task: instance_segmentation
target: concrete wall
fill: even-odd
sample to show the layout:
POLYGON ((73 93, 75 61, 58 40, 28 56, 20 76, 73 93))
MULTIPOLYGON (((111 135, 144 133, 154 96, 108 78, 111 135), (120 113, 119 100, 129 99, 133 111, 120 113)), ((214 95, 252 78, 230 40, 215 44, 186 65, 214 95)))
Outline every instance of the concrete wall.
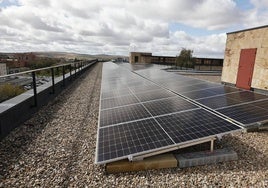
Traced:
POLYGON ((225 51, 224 62, 222 76, 222 82, 228 82, 226 83, 236 84, 238 69, 241 49, 257 48, 257 52, 255 61, 254 70, 253 74, 251 87, 254 88, 268 90, 268 32, 268 26, 259 28, 243 31, 232 33, 227 34, 226 48, 225 51))

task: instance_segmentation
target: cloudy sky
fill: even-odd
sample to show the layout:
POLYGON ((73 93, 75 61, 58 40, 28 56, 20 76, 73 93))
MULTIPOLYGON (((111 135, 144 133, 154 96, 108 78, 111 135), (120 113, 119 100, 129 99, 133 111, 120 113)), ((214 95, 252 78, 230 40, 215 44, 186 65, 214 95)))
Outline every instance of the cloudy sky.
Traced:
POLYGON ((268 0, 0 0, 0 52, 52 51, 73 52, 91 54, 110 54, 127 55, 131 51, 142 51, 153 52, 154 55, 169 55, 174 56, 178 54, 182 47, 194 50, 194 55, 198 57, 223 57, 226 38, 226 32, 229 32, 268 24, 268 0))

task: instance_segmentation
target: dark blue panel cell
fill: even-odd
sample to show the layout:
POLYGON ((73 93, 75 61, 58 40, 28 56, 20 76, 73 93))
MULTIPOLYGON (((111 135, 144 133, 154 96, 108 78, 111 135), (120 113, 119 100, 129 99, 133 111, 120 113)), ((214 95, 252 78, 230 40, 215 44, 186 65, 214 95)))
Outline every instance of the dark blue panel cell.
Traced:
POLYGON ((100 113, 100 127, 116 124, 131 121, 146 118, 151 116, 141 104, 134 104, 136 105, 125 106, 111 109, 103 110, 100 113))
POLYGON ((174 144, 174 143, 157 123, 154 119, 148 119, 146 120, 140 121, 114 126, 99 129, 98 146, 97 158, 97 162, 100 163, 105 161, 114 160, 118 158, 127 158, 127 156, 133 154, 137 154, 141 152, 147 152, 151 150, 168 146, 174 144))
POLYGON ((226 97, 226 95, 222 95, 224 96, 218 96, 206 98, 198 100, 196 101, 204 105, 213 109, 221 108, 224 107, 233 105, 241 103, 239 102, 241 101, 231 99, 231 98, 226 97))
POLYGON ((176 143, 186 142, 189 141, 219 134, 241 129, 241 128, 204 110, 202 109, 198 109, 190 111, 174 114, 156 118, 156 119, 164 129, 176 143))
POLYGON ((227 86, 219 86, 221 87, 209 88, 208 91, 215 93, 217 95, 227 94, 228 93, 242 91, 240 90, 239 89, 227 86))
POLYGON ((116 107, 125 105, 134 104, 139 102, 135 96, 133 95, 125 95, 127 96, 123 96, 115 98, 110 98, 101 100, 101 109, 104 109, 116 107))
POLYGON ((151 91, 148 92, 142 93, 137 93, 136 95, 138 99, 142 102, 153 100, 165 98, 172 97, 172 96, 176 96, 176 95, 163 89, 159 90, 151 91))
POLYGON ((173 97, 175 98, 170 98, 149 102, 144 103, 144 105, 149 111, 153 116, 155 116, 167 114, 175 112, 183 111, 196 108, 200 108, 199 107, 183 99, 178 97, 173 97))
POLYGON ((229 98, 240 101, 241 102, 247 102, 263 99, 268 99, 268 97, 265 95, 259 94, 254 92, 246 91, 239 91, 241 92, 232 93, 225 95, 229 98))
POLYGON ((199 90, 197 91, 193 91, 185 93, 183 93, 183 95, 189 98, 194 99, 206 98, 207 97, 213 96, 216 94, 207 90, 199 90))
POLYGON ((235 120, 244 124, 250 124, 268 120, 268 106, 261 106, 261 102, 257 102, 255 105, 255 101, 254 103, 238 105, 238 106, 229 107, 217 110, 219 112, 235 120), (265 107, 267 108, 262 108, 265 107))

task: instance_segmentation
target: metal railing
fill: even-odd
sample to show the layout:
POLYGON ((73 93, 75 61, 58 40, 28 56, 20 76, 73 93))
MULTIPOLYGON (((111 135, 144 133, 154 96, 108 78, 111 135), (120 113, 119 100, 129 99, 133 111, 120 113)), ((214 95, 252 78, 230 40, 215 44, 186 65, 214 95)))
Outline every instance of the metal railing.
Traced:
POLYGON ((42 68, 26 71, 17 73, 0 76, 0 79, 5 79, 9 77, 15 77, 26 74, 31 74, 32 80, 32 87, 34 96, 34 105, 32 106, 37 106, 38 103, 37 98, 37 84, 36 79, 37 75, 36 73, 41 71, 48 70, 50 71, 52 87, 52 89, 51 93, 54 94, 55 92, 55 71, 54 71, 56 68, 58 73, 60 67, 62 70, 62 85, 65 86, 66 76, 66 72, 69 71, 70 76, 68 77, 72 80, 73 76, 72 74, 74 74, 74 77, 77 77, 77 74, 82 71, 85 67, 87 67, 92 64, 97 62, 97 59, 94 60, 88 60, 76 62, 69 63, 58 65, 42 68), (68 70, 66 70, 67 67, 68 70), (72 72, 74 71, 74 73, 72 73, 72 72))

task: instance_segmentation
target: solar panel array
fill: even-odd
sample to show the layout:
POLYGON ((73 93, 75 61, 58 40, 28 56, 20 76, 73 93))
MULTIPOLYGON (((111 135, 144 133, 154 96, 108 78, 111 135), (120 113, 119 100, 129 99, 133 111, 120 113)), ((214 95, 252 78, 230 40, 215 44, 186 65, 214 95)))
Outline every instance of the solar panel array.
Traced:
POLYGON ((163 74, 163 70, 155 69, 146 69, 142 70, 136 71, 136 73, 144 77, 145 77, 161 86, 173 91, 186 98, 188 98, 197 104, 201 104, 208 108, 213 110, 234 120, 241 123, 242 126, 246 126, 259 123, 268 120, 268 96, 266 95, 240 89, 215 83, 200 80, 176 74, 165 72, 165 77, 161 78, 158 76, 163 74))
MULTIPOLYGON (((209 97, 216 97, 221 95, 238 93, 243 91, 236 89, 186 77, 171 73, 164 72, 157 67, 151 66, 145 69, 137 68, 134 73, 128 70, 125 66, 121 66, 111 63, 104 63, 103 67, 99 122, 98 130, 96 156, 96 164, 102 164, 126 158, 132 158, 136 156, 173 148, 182 144, 195 142, 201 139, 210 138, 242 129, 236 123, 228 121, 222 117, 202 107, 202 99, 209 97), (193 99, 199 102, 193 101, 193 99)), ((237 101, 242 99, 236 95, 237 101)))

